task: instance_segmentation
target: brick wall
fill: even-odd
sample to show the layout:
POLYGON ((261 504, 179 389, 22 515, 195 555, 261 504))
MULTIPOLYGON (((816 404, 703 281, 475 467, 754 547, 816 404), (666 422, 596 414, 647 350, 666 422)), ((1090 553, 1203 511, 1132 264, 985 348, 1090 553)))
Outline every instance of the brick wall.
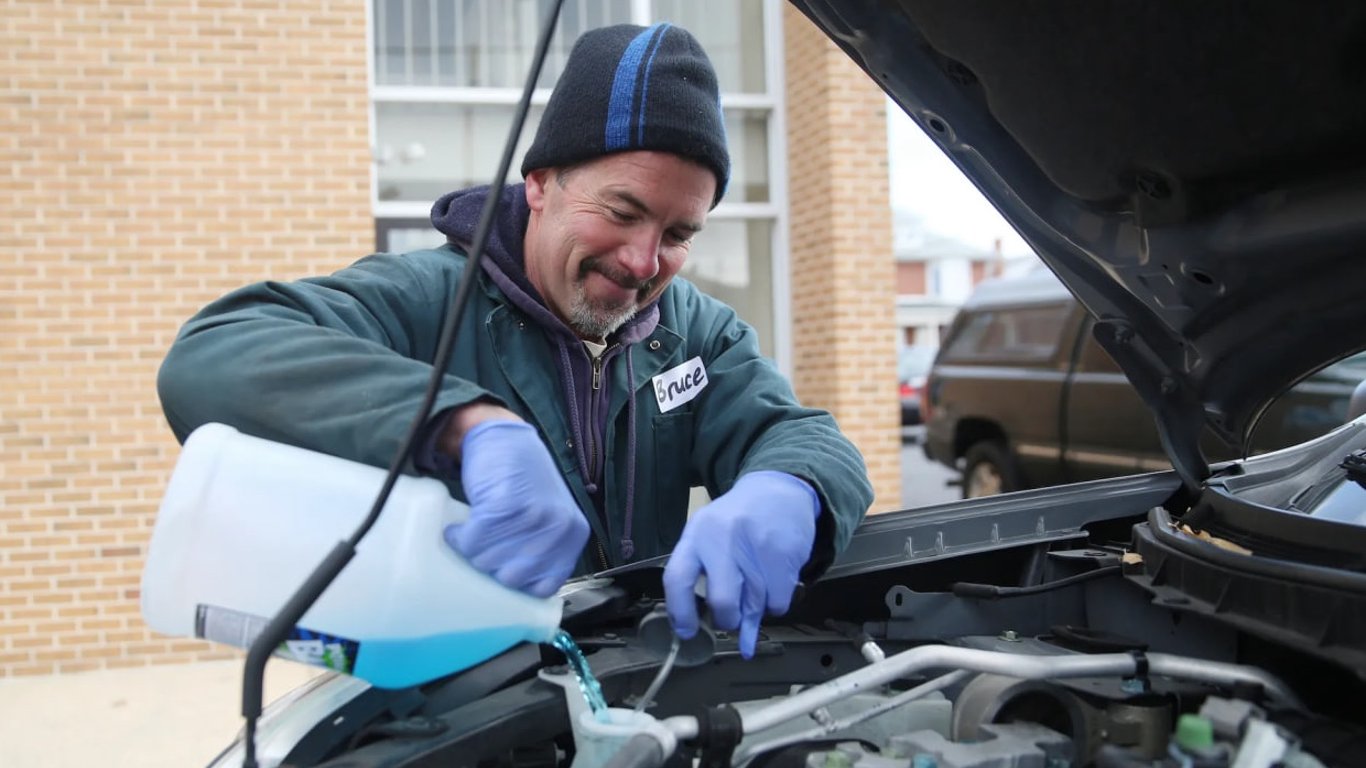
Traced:
POLYGON ((0 161, 11 171, 0 179, 0 464, 0 676, 172 662, 226 655, 204 644, 153 637, 137 613, 140 572, 157 502, 177 450, 156 402, 153 376, 179 324, 207 300, 262 275, 288 278, 335 269, 374 247, 370 212, 364 3, 353 0, 192 0, 9 1, 0 14, 0 161))
POLYGON ((925 295, 927 290, 926 262, 899 262, 895 263, 896 279, 896 293, 900 295, 925 295))
POLYGON ((876 493, 875 512, 900 508, 899 409, 895 371, 895 283, 887 156, 885 97, 869 78, 800 13, 784 5, 790 189, 794 359, 794 384, 803 402, 829 409, 865 456, 876 493))

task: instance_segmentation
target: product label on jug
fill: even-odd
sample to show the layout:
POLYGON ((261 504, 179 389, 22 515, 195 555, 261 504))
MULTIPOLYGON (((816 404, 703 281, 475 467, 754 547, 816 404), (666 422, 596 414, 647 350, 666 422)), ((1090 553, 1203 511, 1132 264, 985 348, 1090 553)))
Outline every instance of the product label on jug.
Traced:
MULTIPOLYGON (((350 674, 354 667, 360 644, 356 641, 296 627, 275 652, 277 656, 350 674)), ((200 604, 197 608, 195 632, 197 637, 246 649, 265 628, 269 619, 225 608, 200 604)))
POLYGON ((301 662, 346 673, 353 672, 359 644, 355 641, 315 632, 296 627, 289 637, 277 651, 278 655, 301 662))

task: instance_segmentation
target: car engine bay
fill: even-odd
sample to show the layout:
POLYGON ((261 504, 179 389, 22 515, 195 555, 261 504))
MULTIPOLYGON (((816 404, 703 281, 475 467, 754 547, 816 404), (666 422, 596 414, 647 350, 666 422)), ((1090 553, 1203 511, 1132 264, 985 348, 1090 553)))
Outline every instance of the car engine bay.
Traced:
MULTIPOLYGON (((1218 467, 1208 486, 1192 497, 1169 471, 882 515, 865 522, 852 546, 823 579, 804 588, 788 615, 766 622, 754 659, 741 659, 733 633, 706 630, 659 686, 630 733, 646 733, 658 747, 654 757, 613 765, 894 766, 929 768, 1207 766, 1357 766, 1365 755, 1366 589, 1362 589, 1362 526, 1313 516, 1295 507, 1357 482, 1345 467, 1366 442, 1359 422, 1292 449, 1218 467), (1281 547, 1259 556, 1273 537, 1281 547)), ((585 752, 592 716, 561 652, 549 646, 521 645, 473 669, 415 689, 382 690, 341 674, 325 676, 266 710, 259 738, 266 765, 377 766, 582 766, 596 764, 585 752)), ((610 707, 639 707, 663 660, 660 561, 650 561, 566 584, 564 626, 583 651, 610 707)))

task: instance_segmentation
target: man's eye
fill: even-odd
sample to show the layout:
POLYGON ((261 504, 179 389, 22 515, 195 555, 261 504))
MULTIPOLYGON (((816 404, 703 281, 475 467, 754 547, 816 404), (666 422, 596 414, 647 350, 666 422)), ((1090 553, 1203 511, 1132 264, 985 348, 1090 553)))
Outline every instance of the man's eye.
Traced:
POLYGON ((668 241, 676 245, 685 245, 689 244, 692 238, 692 233, 682 232, 670 231, 665 233, 668 241))
POLYGON ((610 215, 614 220, 625 223, 634 221, 634 216, 624 211, 618 209, 610 208, 608 210, 610 215))

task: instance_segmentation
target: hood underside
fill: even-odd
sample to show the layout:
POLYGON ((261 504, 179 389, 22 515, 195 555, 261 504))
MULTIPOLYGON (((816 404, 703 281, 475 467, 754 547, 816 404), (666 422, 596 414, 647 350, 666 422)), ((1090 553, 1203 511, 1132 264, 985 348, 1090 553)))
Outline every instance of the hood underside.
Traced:
POLYGON ((1274 397, 1321 366, 1366 346, 1366 154, 1366 5, 1355 3, 1008 2, 901 0, 793 0, 797 5, 882 86, 977 185, 1095 317, 1097 340, 1117 361, 1157 416, 1167 452, 1189 485, 1209 474, 1197 440, 1205 423, 1230 444, 1246 450, 1257 417, 1274 397))

